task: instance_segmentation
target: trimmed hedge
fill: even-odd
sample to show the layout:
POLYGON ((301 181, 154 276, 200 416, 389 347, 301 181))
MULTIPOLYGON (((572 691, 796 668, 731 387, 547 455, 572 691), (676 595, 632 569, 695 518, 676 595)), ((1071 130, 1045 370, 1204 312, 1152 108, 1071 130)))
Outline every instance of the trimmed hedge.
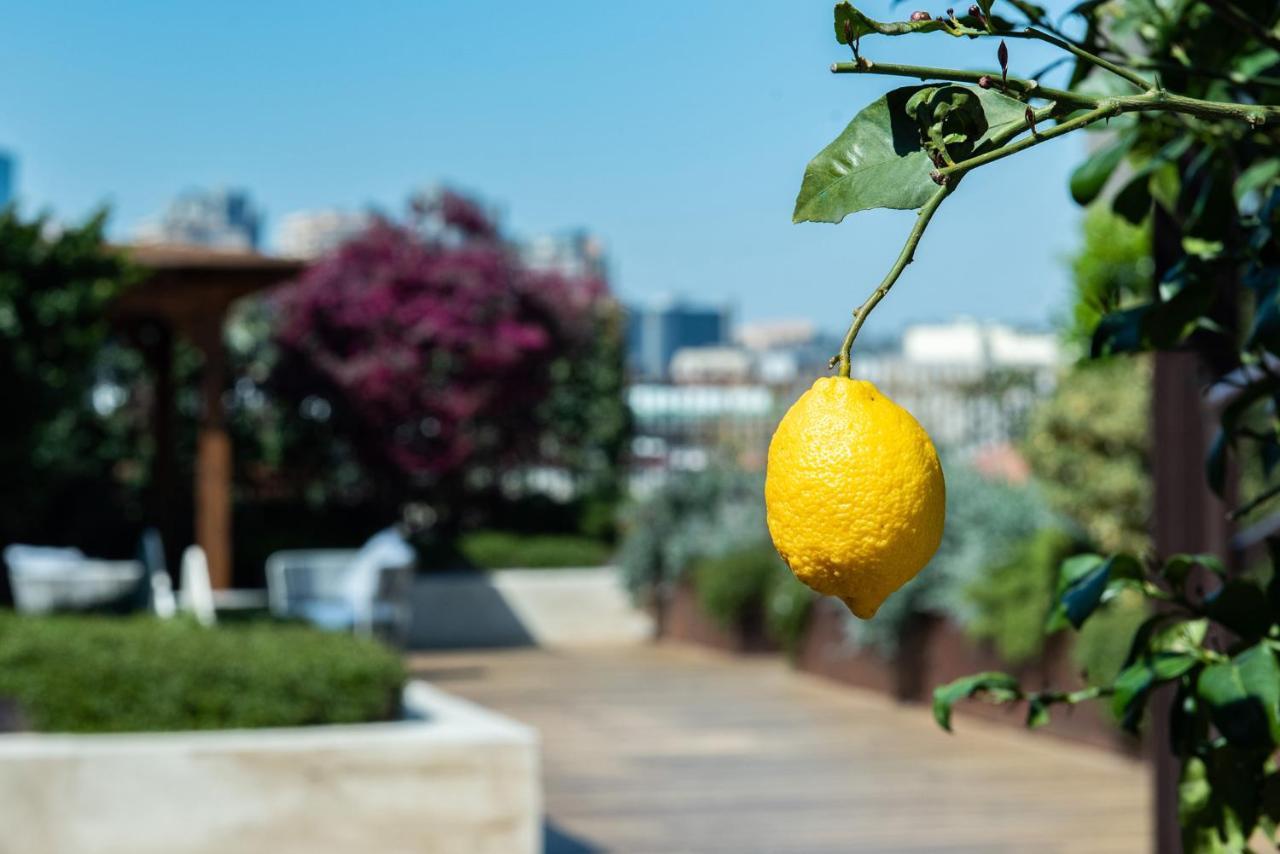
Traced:
POLYGON ((293 625, 263 622, 207 629, 185 620, 160 621, 151 618, 39 617, 0 614, 0 698, 17 704, 22 723, 34 730, 52 732, 133 732, 275 727, 364 722, 389 719, 397 714, 405 673, 397 654, 375 642, 293 625))
POLYGON ((468 563, 482 569, 589 567, 605 565, 610 558, 612 550, 608 544, 600 540, 576 535, 550 534, 529 534, 497 530, 478 530, 462 534, 457 547, 468 563))

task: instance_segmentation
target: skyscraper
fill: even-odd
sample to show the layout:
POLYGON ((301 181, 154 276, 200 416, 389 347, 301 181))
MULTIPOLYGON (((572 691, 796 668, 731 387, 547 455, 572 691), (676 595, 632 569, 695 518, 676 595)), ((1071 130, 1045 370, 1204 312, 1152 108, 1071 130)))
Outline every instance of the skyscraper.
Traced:
POLYGON ((14 157, 7 152, 0 151, 0 206, 8 205, 14 200, 16 163, 14 157))
POLYGON ((729 313, 726 307, 696 305, 680 300, 666 300, 649 306, 628 307, 628 361, 631 372, 636 378, 653 380, 667 378, 672 357, 680 348, 708 346, 729 343, 729 313))
POLYGON ((174 199, 159 218, 139 225, 134 238, 140 243, 169 243, 195 245, 226 249, 254 250, 259 247, 261 216, 244 190, 219 189, 215 190, 188 190, 174 199))

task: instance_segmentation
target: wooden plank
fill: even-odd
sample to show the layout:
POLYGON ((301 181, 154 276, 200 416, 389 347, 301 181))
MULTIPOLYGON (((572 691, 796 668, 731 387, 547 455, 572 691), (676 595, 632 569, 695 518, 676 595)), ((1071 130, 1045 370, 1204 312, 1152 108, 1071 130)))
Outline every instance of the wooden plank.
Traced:
POLYGON ((1144 765, 1116 755, 958 715, 955 736, 938 730, 927 710, 795 673, 774 658, 732 658, 664 645, 606 650, 543 651, 532 650, 416 655, 410 668, 439 686, 531 724, 542 734, 550 854, 578 851, 673 852, 1020 852, 1138 852, 1150 845, 1144 765))

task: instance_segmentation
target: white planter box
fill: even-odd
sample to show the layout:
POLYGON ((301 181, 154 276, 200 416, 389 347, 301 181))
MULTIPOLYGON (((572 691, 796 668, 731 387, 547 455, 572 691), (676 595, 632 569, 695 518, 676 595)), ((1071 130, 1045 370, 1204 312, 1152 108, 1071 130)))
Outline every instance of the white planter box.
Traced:
POLYGON ((506 569, 489 572, 457 572, 419 575, 414 583, 409 644, 414 648, 459 648, 530 645, 561 647, 642 643, 653 635, 650 615, 634 607, 616 566, 591 568, 535 569, 506 569))
POLYGON ((168 854, 248 852, 416 852, 531 854, 541 849, 541 803, 536 734, 533 730, 417 681, 406 686, 405 707, 418 719, 375 724, 256 730, 114 735, 0 735, 0 850, 7 854, 168 854))

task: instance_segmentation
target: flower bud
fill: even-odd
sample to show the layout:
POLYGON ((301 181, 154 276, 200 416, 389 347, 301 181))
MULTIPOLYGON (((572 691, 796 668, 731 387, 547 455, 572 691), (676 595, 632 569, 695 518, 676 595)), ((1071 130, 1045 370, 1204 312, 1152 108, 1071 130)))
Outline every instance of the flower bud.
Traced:
POLYGON ((977 82, 978 86, 983 89, 990 89, 993 84, 992 78, 988 75, 982 75, 977 82))
POLYGON ((926 11, 915 11, 911 13, 909 20, 913 22, 927 21, 932 20, 932 16, 926 11))

